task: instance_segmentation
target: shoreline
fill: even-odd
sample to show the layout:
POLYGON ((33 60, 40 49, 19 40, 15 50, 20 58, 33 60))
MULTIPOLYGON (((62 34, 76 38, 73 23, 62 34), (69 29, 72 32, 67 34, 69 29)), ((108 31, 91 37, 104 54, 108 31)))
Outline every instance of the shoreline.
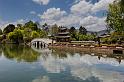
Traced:
POLYGON ((104 54, 108 55, 113 54, 113 50, 122 51, 122 54, 119 54, 124 56, 123 53, 124 55, 124 48, 122 47, 108 47, 104 46, 100 47, 92 46, 73 46, 61 45, 63 46, 57 45, 58 46, 54 45, 49 45, 48 48, 57 48, 62 50, 63 48, 63 50, 66 49, 71 49, 77 51, 75 50, 79 51, 83 52, 81 51, 85 52, 96 53, 100 54, 104 54))

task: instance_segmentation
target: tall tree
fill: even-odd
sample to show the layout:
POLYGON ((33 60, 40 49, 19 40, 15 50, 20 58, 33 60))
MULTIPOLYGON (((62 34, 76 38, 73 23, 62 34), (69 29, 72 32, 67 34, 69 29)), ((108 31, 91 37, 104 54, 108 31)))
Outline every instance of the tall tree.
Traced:
POLYGON ((78 39, 77 35, 77 31, 76 31, 75 27, 71 27, 69 30, 69 31, 71 38, 77 40, 78 39))
POLYGON ((0 30, 0 35, 4 34, 3 33, 1 29, 0 30))
POLYGON ((36 30, 34 31, 38 30, 38 28, 37 24, 32 21, 28 21, 30 22, 25 23, 24 27, 26 28, 30 28, 32 30, 36 30))
POLYGON ((79 29, 79 33, 85 35, 87 34, 87 29, 81 26, 79 29))
POLYGON ((17 43, 18 44, 23 41, 23 35, 20 29, 15 29, 14 31, 9 33, 8 36, 9 39, 13 42, 17 43))
POLYGON ((121 32, 120 33, 124 32, 124 21, 123 23, 124 19, 124 13, 122 11, 120 4, 119 3, 121 2, 114 2, 114 3, 109 5, 109 8, 107 16, 107 20, 106 20, 109 28, 111 28, 117 32, 121 32))
POLYGON ((71 27, 69 30, 70 35, 71 34, 76 33, 76 31, 75 27, 71 27))
POLYGON ((6 33, 13 32, 15 28, 15 25, 11 24, 8 25, 8 26, 4 28, 3 33, 8 34, 6 33))
POLYGON ((121 0, 120 3, 121 9, 124 14, 124 0, 121 0))

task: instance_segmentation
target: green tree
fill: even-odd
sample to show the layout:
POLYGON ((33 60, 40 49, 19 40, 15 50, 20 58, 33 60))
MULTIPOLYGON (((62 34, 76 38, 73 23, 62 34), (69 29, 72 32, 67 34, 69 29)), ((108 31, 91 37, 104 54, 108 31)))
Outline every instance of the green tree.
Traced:
POLYGON ((31 37, 31 32, 33 31, 29 28, 25 28, 24 31, 23 36, 28 38, 31 37))
POLYGON ((121 9, 124 14, 124 0, 121 0, 120 3, 121 9))
POLYGON ((23 35, 20 29, 15 29, 14 31, 9 33, 8 36, 9 39, 13 42, 17 43, 17 44, 22 42, 23 40, 23 35))
POLYGON ((119 3, 121 2, 114 2, 114 3, 109 5, 109 8, 107 16, 107 20, 106 20, 109 28, 111 28, 117 32, 119 32, 123 33, 124 31, 124 21, 123 23, 124 19, 124 12, 123 14, 122 9, 119 3))
POLYGON ((3 33, 1 29, 0 30, 0 35, 4 34, 3 33))
POLYGON ((17 24, 17 28, 18 28, 22 30, 24 30, 24 28, 22 24, 17 24))
POLYGON ((38 30, 38 28, 37 24, 31 21, 30 21, 26 23, 25 22, 24 28, 28 28, 32 30, 36 30, 34 31, 38 30))
POLYGON ((40 36, 40 38, 47 38, 48 33, 46 31, 42 30, 41 29, 38 33, 40 36))
POLYGON ((87 29, 85 29, 85 28, 81 26, 79 29, 79 33, 85 35, 87 34, 87 29))
POLYGON ((78 34, 75 28, 76 27, 71 27, 69 30, 70 35, 72 40, 74 40, 78 41, 79 39, 79 34, 78 36, 79 32, 78 34))
POLYGON ((72 34, 76 33, 76 31, 75 27, 71 27, 69 30, 69 33, 72 34))
POLYGON ((32 38, 36 38, 40 37, 39 33, 35 31, 32 31, 31 36, 32 38))
POLYGON ((8 26, 4 28, 3 33, 8 34, 6 33, 13 32, 15 28, 15 25, 11 24, 8 25, 8 26))

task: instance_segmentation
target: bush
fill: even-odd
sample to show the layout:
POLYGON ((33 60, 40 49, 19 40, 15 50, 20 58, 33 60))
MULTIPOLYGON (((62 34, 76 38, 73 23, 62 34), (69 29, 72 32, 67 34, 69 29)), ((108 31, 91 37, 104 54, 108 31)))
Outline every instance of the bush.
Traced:
POLYGON ((8 39, 12 41, 12 42, 19 43, 23 41, 23 35, 20 29, 15 29, 14 31, 9 33, 8 35, 8 39))
POLYGON ((39 33, 35 32, 37 31, 32 31, 31 36, 32 38, 36 38, 40 37, 39 33))

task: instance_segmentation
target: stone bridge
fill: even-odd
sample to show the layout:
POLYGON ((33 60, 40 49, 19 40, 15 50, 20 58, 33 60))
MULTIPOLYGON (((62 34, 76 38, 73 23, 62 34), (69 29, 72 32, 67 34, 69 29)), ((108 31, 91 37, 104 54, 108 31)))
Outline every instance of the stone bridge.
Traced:
POLYGON ((31 41, 31 46, 34 46, 36 48, 47 48, 50 43, 52 43, 52 40, 51 39, 41 38, 36 38, 31 41))

